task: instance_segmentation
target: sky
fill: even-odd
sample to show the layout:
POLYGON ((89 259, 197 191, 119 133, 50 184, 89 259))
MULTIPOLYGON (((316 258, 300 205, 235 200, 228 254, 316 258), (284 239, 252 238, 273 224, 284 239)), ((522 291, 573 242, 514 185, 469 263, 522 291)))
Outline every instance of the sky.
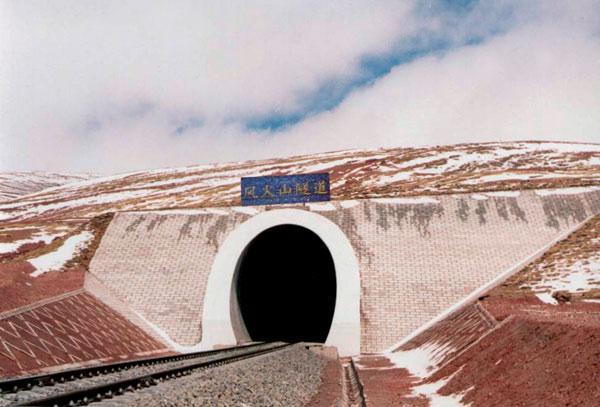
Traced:
POLYGON ((214 162, 236 161, 359 148, 402 147, 508 140, 553 140, 600 142, 600 0, 562 1, 463 0, 273 1, 65 1, 0 0, 0 171, 51 171, 109 173, 214 162))

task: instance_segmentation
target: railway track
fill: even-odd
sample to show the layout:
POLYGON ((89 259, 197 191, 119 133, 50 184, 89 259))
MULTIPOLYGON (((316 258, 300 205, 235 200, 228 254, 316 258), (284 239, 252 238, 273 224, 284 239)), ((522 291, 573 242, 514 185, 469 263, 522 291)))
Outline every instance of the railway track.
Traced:
POLYGON ((184 376, 198 370, 219 366, 271 352, 290 346, 290 344, 278 342, 253 344, 216 350, 180 355, 143 359, 72 370, 5 381, 0 381, 0 406, 38 406, 42 405, 57 406, 78 406, 113 398, 125 393, 152 386, 164 381, 184 376))

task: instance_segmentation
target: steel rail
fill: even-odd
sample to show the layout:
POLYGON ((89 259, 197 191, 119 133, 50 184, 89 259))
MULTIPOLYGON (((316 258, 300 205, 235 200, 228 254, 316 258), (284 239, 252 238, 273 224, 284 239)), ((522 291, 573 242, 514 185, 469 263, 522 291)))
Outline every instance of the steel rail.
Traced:
POLYGON ((39 387, 52 386, 58 383, 62 383, 119 371, 132 369, 138 367, 186 360, 204 356, 209 356, 223 352, 260 346, 264 344, 264 342, 249 344, 204 351, 191 353, 138 359, 99 365, 77 368, 51 373, 6 380, 0 381, 0 394, 7 393, 15 393, 22 390, 30 390, 35 386, 39 387))
POLYGON ((166 380, 172 379, 191 374, 194 370, 216 367, 283 349, 292 345, 287 343, 273 344, 258 344, 259 349, 249 350, 246 353, 220 357, 212 360, 191 361, 183 365, 167 368, 150 373, 145 373, 125 379, 116 380, 108 383, 92 386, 78 390, 70 391, 60 394, 28 401, 17 405, 24 406, 79 406, 120 395, 126 392, 133 391, 161 383, 166 380))

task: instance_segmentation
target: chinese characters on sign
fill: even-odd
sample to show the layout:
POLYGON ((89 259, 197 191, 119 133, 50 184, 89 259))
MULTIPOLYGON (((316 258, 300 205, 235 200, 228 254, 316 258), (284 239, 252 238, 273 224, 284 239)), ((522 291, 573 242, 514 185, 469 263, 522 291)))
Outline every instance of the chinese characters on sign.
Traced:
POLYGON ((319 174, 310 174, 282 176, 247 177, 241 178, 241 197, 242 205, 246 206, 251 205, 262 205, 320 201, 330 201, 329 173, 321 173, 319 174))

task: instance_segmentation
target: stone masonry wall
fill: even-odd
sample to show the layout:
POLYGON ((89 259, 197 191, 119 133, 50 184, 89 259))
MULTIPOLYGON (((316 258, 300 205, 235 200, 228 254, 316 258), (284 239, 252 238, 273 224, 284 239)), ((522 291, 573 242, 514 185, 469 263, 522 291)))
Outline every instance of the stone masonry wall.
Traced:
POLYGON ((417 204, 399 204, 364 201, 356 208, 338 212, 330 212, 325 215, 338 223, 351 238, 360 256, 361 274, 361 317, 362 329, 361 346, 364 352, 374 352, 386 349, 472 292, 521 262, 569 229, 599 211, 600 193, 596 191, 585 195, 565 195, 539 196, 534 192, 520 192, 519 197, 475 195, 461 195, 434 197, 439 203, 417 204))
MULTIPOLYGON (((520 262, 592 214, 600 213, 600 190, 585 193, 544 195, 531 191, 470 195, 454 195, 418 198, 342 201, 294 207, 317 212, 337 224, 349 238, 359 259, 361 278, 361 351, 376 352, 387 348, 473 291, 520 262)), ((277 207, 201 209, 193 214, 171 212, 119 213, 112 221, 90 266, 92 273, 150 323, 159 327, 178 343, 188 345, 199 342, 202 336, 201 322, 204 293, 213 259, 220 245, 230 231, 254 214, 277 207)))
POLYGON ((183 345, 191 345, 200 341, 202 333, 201 322, 204 292, 213 259, 225 235, 250 215, 215 211, 190 215, 151 213, 118 213, 110 224, 90 266, 91 273, 122 300, 127 303, 148 322, 162 329, 176 342, 183 345))

